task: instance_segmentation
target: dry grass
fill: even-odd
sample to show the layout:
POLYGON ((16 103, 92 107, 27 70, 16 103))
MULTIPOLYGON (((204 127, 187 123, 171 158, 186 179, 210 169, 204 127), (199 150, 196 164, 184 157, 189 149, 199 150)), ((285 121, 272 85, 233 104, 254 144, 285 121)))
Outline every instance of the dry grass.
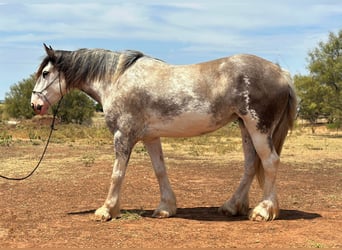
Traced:
MULTIPOLYGON (((74 163, 87 167, 90 167, 100 160, 104 160, 111 164, 113 160, 112 136, 104 124, 103 119, 97 117, 95 126, 65 125, 57 125, 52 137, 46 158, 49 163, 50 167, 74 163)), ((209 161, 224 165, 230 162, 243 162, 242 148, 239 127, 233 123, 207 135, 189 138, 162 138, 165 159, 170 166, 178 161, 196 160, 201 161, 209 161)), ((313 135, 310 128, 299 127, 290 133, 285 143, 281 158, 283 163, 293 165, 300 169, 303 164, 316 162, 318 167, 323 165, 327 168, 341 167, 342 157, 342 135, 334 131, 330 131, 323 127, 316 129, 317 133, 313 135)), ((20 174, 26 173, 39 158, 45 144, 50 129, 49 125, 39 125, 35 122, 25 121, 14 127, 6 124, 0 124, 0 159, 2 163, 2 169, 8 169, 20 174)), ((130 162, 139 162, 149 160, 147 153, 141 142, 135 146, 130 162)))

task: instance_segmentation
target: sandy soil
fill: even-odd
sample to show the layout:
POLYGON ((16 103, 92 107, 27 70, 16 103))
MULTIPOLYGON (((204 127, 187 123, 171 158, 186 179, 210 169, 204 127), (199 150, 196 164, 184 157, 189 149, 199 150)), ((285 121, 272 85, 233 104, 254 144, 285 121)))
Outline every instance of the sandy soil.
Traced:
MULTIPOLYGON (((323 150, 312 148, 312 159, 304 160, 296 152, 284 151, 285 158, 295 154, 298 160, 282 163, 279 171, 277 183, 281 209, 280 218, 271 222, 253 222, 242 216, 229 218, 217 213, 217 209, 231 195, 238 184, 242 174, 242 161, 228 155, 223 159, 212 160, 208 157, 175 155, 170 151, 165 154, 169 177, 177 197, 179 210, 176 216, 168 219, 156 219, 151 217, 153 210, 159 203, 159 189, 147 155, 143 153, 135 153, 132 157, 123 186, 121 203, 122 218, 104 223, 93 221, 93 213, 103 202, 107 192, 113 158, 111 146, 94 144, 81 145, 53 143, 40 169, 30 179, 20 182, 0 181, 0 247, 178 247, 251 247, 255 248, 268 247, 342 247, 342 175, 341 156, 322 158, 319 154, 323 150)), ((0 159, 3 163, 2 174, 21 175, 27 173, 39 156, 42 145, 29 146, 17 143, 10 146, 2 146, 0 159), (14 169, 8 172, 9 162, 14 169)), ((261 197, 261 190, 255 182, 250 191, 250 205, 255 206, 261 197)))

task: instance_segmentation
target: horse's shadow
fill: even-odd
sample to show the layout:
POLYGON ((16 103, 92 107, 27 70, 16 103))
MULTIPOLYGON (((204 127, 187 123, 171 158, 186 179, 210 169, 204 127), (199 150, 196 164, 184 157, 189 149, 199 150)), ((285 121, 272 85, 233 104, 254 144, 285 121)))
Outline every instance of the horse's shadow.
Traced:
MULTIPOLYGON (((171 218, 178 218, 190 220, 207 221, 239 221, 248 220, 248 216, 240 216, 228 217, 219 213, 218 212, 218 207, 194 207, 190 208, 177 208, 177 214, 171 218)), ((316 213, 307 212, 298 210, 280 209, 280 214, 277 220, 300 220, 298 219, 310 220, 322 217, 320 214, 316 213)), ((122 209, 121 212, 123 217, 128 214, 131 215, 135 215, 148 218, 152 218, 153 210, 137 209, 122 209)), ((69 215, 79 215, 90 214, 96 211, 92 209, 93 210, 89 210, 70 212, 66 213, 69 215)))

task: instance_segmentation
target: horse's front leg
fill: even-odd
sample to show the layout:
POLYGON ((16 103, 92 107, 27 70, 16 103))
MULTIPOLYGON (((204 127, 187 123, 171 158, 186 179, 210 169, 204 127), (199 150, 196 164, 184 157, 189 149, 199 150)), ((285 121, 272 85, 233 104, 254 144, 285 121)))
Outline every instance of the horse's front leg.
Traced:
POLYGON ((133 145, 129 142, 128 138, 125 138, 119 131, 114 134, 114 146, 116 158, 114 164, 109 191, 106 199, 103 206, 96 210, 95 215, 95 220, 106 221, 119 217, 120 213, 120 191, 121 187, 125 174, 127 166, 130 156, 133 145))
POLYGON ((175 215, 177 209, 175 196, 170 184, 165 167, 163 154, 161 145, 160 138, 153 139, 155 140, 144 141, 144 144, 150 156, 155 173, 159 184, 161 196, 161 200, 159 205, 157 209, 153 212, 153 217, 162 218, 166 218, 175 215))

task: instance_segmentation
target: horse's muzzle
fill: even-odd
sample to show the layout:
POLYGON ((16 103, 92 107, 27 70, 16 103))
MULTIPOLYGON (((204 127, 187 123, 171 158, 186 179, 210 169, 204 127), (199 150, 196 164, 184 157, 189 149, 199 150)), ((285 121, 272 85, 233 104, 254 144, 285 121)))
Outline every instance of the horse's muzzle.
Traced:
POLYGON ((38 105, 34 105, 34 103, 31 103, 31 107, 34 111, 36 114, 42 113, 41 112, 43 108, 43 105, 37 104, 38 105))

